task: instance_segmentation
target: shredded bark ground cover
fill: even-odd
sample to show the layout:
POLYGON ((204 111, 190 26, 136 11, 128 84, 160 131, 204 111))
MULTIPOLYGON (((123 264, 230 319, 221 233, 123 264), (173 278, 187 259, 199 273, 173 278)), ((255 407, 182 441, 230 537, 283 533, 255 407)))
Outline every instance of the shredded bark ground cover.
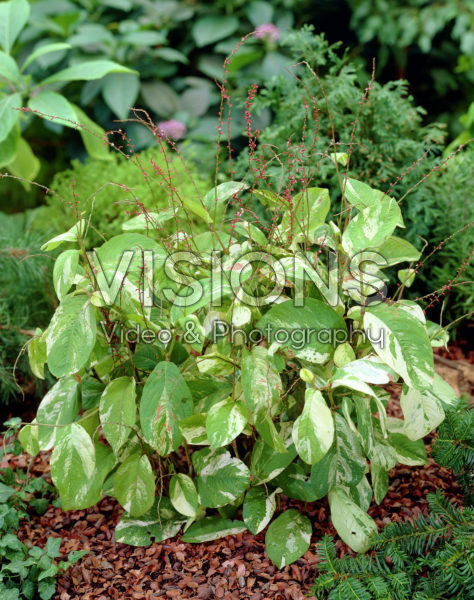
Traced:
MULTIPOLYGON (((264 551, 264 533, 254 536, 248 532, 212 542, 197 544, 181 543, 179 535, 170 540, 143 548, 137 548, 117 543, 114 539, 114 528, 123 511, 117 502, 107 496, 96 506, 86 510, 65 512, 51 505, 44 515, 22 521, 18 535, 22 541, 44 546, 48 537, 62 537, 61 551, 65 554, 72 550, 87 550, 88 554, 57 580, 56 600, 111 600, 168 598, 204 600, 208 599, 299 600, 308 597, 317 567, 316 544, 327 533, 335 536, 339 555, 351 552, 338 537, 330 522, 327 499, 311 503, 305 503, 282 498, 281 510, 291 507, 299 509, 310 518, 313 524, 313 534, 310 548, 302 558, 279 572, 271 562, 264 551)), ((430 459, 429 464, 423 467, 396 466, 390 473, 390 488, 380 507, 373 502, 368 512, 376 521, 379 529, 392 520, 402 520, 427 511, 426 494, 441 489, 449 497, 462 504, 462 494, 450 471, 439 466, 430 459)), ((31 474, 49 479, 49 453, 42 452, 32 463, 31 474)), ((6 456, 0 466, 26 469, 31 459, 28 455, 6 456)), ((460 370, 463 387, 472 375, 472 366, 464 358, 445 354, 446 358, 462 363, 460 370)), ((398 398, 400 389, 398 385, 392 385, 388 412, 393 416, 401 416, 398 398)), ((472 392, 472 382, 466 386, 472 392)))

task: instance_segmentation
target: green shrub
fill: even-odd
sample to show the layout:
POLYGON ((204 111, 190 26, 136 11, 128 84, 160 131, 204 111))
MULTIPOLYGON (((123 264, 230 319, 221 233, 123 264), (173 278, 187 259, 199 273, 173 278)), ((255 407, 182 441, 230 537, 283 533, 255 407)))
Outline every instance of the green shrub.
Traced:
POLYGON ((374 552, 365 556, 336 558, 336 548, 331 538, 326 535, 318 545, 318 574, 313 591, 317 598, 332 600, 339 598, 346 600, 368 600, 386 598, 394 600, 454 600, 471 597, 474 592, 474 580, 472 539, 474 534, 473 520, 474 514, 471 508, 461 509, 438 492, 428 495, 430 514, 426 517, 419 515, 410 521, 388 524, 374 539, 371 546, 374 552))
POLYGON ((42 328, 48 323, 56 305, 53 289, 50 284, 53 264, 52 257, 40 252, 41 243, 44 239, 44 234, 52 231, 48 226, 42 235, 32 231, 32 225, 37 216, 37 210, 13 215, 0 214, 0 402, 9 403, 23 395, 40 397, 44 391, 43 385, 34 377, 30 369, 26 352, 21 352, 22 348, 34 335, 37 327, 42 328))
POLYGON ((47 196, 48 208, 40 208, 40 216, 34 224, 36 230, 41 231, 46 227, 53 227, 56 233, 70 227, 84 214, 91 215, 94 228, 90 232, 87 243, 90 247, 105 239, 121 233, 124 222, 147 211, 161 211, 175 202, 179 204, 179 197, 191 202, 207 191, 210 184, 209 176, 198 169, 191 159, 185 160, 174 151, 165 151, 155 147, 132 155, 130 159, 118 152, 111 153, 111 159, 104 164, 91 158, 82 163, 77 160, 72 161, 71 168, 56 174, 51 184, 51 192, 47 196))
MULTIPOLYGON (((250 179, 281 192, 293 176, 297 180, 292 185, 295 189, 307 179, 317 181, 319 185, 328 185, 335 196, 339 187, 331 156, 333 130, 338 152, 350 152, 350 163, 344 171, 401 200, 406 228, 405 238, 419 249, 429 244, 426 254, 460 228, 473 221, 473 209, 468 200, 472 184, 472 150, 466 149, 461 157, 449 160, 447 166, 442 165, 444 130, 441 124, 423 125, 424 110, 415 106, 406 82, 399 80, 382 85, 364 80, 360 71, 346 54, 338 53, 339 44, 329 45, 323 36, 314 36, 310 27, 289 35, 285 43, 290 48, 294 63, 305 61, 317 72, 317 76, 304 64, 293 70, 298 80, 281 77, 273 79, 254 99, 252 109, 256 112, 271 109, 273 115, 272 122, 259 134, 250 179), (266 163, 265 176, 263 180, 256 165, 261 156, 266 163), (276 158, 274 148, 280 149, 276 158), (287 148, 286 140, 292 140, 287 148)), ((469 258, 472 236, 472 228, 455 237, 431 258, 427 267, 419 269, 422 285, 415 285, 410 297, 420 296, 449 284, 459 267, 469 258)), ((449 305, 445 307, 445 315, 452 320, 468 312, 472 294, 468 285, 453 286, 450 292, 449 305)), ((243 177, 249 166, 249 150, 238 155, 236 177, 243 177)), ((472 263, 467 261, 468 272, 463 272, 456 283, 472 280, 472 263)))
MULTIPOLYGON (((60 303, 48 327, 28 345, 31 367, 38 372, 46 365, 58 380, 41 402, 35 421, 24 428, 19 436, 29 454, 52 448, 51 473, 65 510, 86 508, 98 502, 104 493, 114 496, 126 510, 115 532, 117 541, 141 546, 171 537, 184 526, 183 542, 203 542, 247 529, 256 534, 268 525, 276 509, 278 494, 310 502, 329 495, 332 519, 340 536, 356 551, 366 550, 377 528, 366 512, 373 495, 379 504, 388 490, 388 471, 398 462, 414 465, 427 462, 422 438, 443 421, 444 410, 456 402, 454 391, 433 370, 432 343, 436 345, 436 325, 427 323, 420 307, 406 300, 382 301, 386 293, 381 254, 389 265, 417 261, 420 252, 393 233, 403 222, 398 202, 357 180, 346 179, 333 208, 337 221, 325 222, 332 205, 328 189, 312 187, 281 197, 266 190, 249 190, 243 182, 225 182, 192 203, 183 197, 182 229, 170 237, 151 226, 148 235, 128 232, 111 238, 91 253, 84 252, 90 222, 86 213, 72 228, 42 246, 47 251, 70 245, 58 257, 52 278, 60 303), (273 215, 274 226, 266 231, 247 221, 242 193, 249 193, 273 215), (387 418, 384 383, 403 380, 401 404, 406 420, 387 418), (196 215, 206 224, 205 231, 195 231, 196 215), (366 478, 370 466, 372 486, 366 478)), ((266 536, 267 553, 279 568, 294 561, 310 547, 311 523, 306 515, 290 508, 269 524, 266 536)), ((172 216, 155 212, 156 221, 172 216)))

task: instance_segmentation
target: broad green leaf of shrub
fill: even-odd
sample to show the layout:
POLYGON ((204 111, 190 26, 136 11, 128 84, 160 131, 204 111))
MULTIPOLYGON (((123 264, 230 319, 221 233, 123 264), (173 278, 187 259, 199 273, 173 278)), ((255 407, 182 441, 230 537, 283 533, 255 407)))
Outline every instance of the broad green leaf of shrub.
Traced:
POLYGON ((284 512, 272 522, 268 528, 265 538, 266 551, 269 557, 279 569, 292 563, 302 556, 309 549, 312 530, 311 523, 309 519, 293 508, 284 512))
POLYGON ((28 344, 28 355, 30 367, 34 375, 40 379, 44 379, 44 366, 47 360, 46 342, 43 335, 39 335, 32 338, 28 344))
POLYGON ((7 137, 14 126, 18 119, 18 110, 22 105, 21 95, 18 93, 14 93, 0 99, 0 142, 3 142, 7 137))
POLYGON ((223 449, 212 450, 208 447, 193 453, 192 458, 193 464, 197 474, 197 486, 200 502, 204 507, 215 508, 224 506, 235 500, 250 486, 250 472, 246 465, 240 460, 231 456, 227 450, 223 449))
POLYGON ((244 190, 248 189, 248 185, 242 182, 230 181, 221 184, 211 190, 204 196, 203 201, 204 206, 209 210, 211 215, 216 205, 222 204, 230 200, 244 190))
POLYGON ((115 538, 117 542, 127 544, 134 546, 148 546, 154 541, 158 543, 174 536, 178 533, 182 525, 187 520, 174 511, 169 499, 165 497, 156 498, 152 508, 138 518, 123 514, 120 521, 115 528, 115 538))
POLYGON ((291 463, 284 471, 275 478, 274 484, 279 486, 282 490, 283 494, 290 498, 306 502, 315 502, 317 495, 312 486, 311 481, 301 463, 291 463))
POLYGON ((293 461, 297 454, 294 444, 291 444, 284 453, 277 452, 275 449, 265 443, 263 439, 258 439, 254 445, 251 457, 250 471, 252 476, 252 485, 258 485, 270 481, 279 475, 293 461))
POLYGON ((38 424, 38 436, 39 446, 41 450, 49 450, 55 445, 57 440, 61 437, 63 428, 59 426, 72 424, 76 418, 80 410, 78 395, 78 383, 74 376, 69 376, 58 380, 43 398, 38 408, 37 413, 36 420, 38 424))
POLYGON ((384 196, 383 192, 374 189, 362 182, 348 177, 345 181, 344 193, 347 201, 361 211, 368 207, 372 207, 380 203, 384 196))
POLYGON ((293 440, 299 456, 308 464, 312 465, 322 459, 328 451, 332 444, 334 436, 334 424, 332 415, 320 391, 312 389, 307 389, 305 396, 305 401, 303 411, 294 423, 292 433, 293 440))
POLYGON ((10 56, 6 53, 0 50, 0 76, 10 82, 15 83, 19 81, 21 76, 16 61, 10 56))
POLYGON ((84 146, 90 157, 99 160, 111 160, 111 152, 110 154, 105 130, 87 116, 87 114, 78 106, 70 102, 70 104, 73 108, 76 115, 76 121, 79 123, 78 130, 81 136, 84 146))
POLYGON ((380 505, 387 493, 389 484, 388 475, 388 470, 382 465, 375 461, 371 461, 371 474, 372 484, 374 495, 376 503, 380 505))
POLYGON ((135 425, 136 417, 135 390, 136 384, 134 378, 124 376, 111 381, 104 390, 100 399, 100 406, 99 410, 100 420, 105 437, 112 447, 116 454, 127 440, 130 435, 132 429, 135 425))
POLYGON ((329 189, 314 187, 295 194, 293 201, 293 210, 285 210, 280 227, 281 226, 282 231, 287 231, 294 235, 301 233, 308 235, 312 234, 316 227, 324 223, 330 208, 330 204, 329 189))
POLYGON ((61 302, 52 319, 47 331, 46 338, 48 365, 52 374, 58 377, 76 373, 85 365, 95 344, 97 326, 93 308, 88 297, 83 295, 68 296, 61 302))
POLYGON ((355 503, 342 488, 336 487, 329 491, 329 502, 333 524, 342 540, 352 549, 357 552, 364 552, 368 550, 372 538, 377 532, 377 527, 374 520, 355 503))
POLYGON ((23 63, 21 69, 22 72, 33 62, 42 56, 51 53, 69 49, 73 46, 69 45, 71 44, 59 42, 57 43, 46 44, 35 49, 27 58, 23 63))
POLYGON ((58 297, 61 302, 65 297, 73 283, 74 279, 76 275, 79 262, 79 251, 74 249, 70 249, 61 253, 56 260, 53 269, 53 282, 57 297, 58 297))
POLYGON ((170 500, 173 506, 179 513, 188 517, 195 517, 199 506, 199 502, 197 490, 191 477, 182 473, 178 473, 171 477, 169 486, 170 500))
POLYGON ((66 232, 58 235, 51 239, 41 246, 41 250, 46 251, 54 250, 58 247, 64 242, 77 242, 79 238, 83 235, 85 231, 87 226, 87 222, 85 219, 81 219, 72 227, 66 232))
POLYGON ((189 527, 185 534, 181 538, 182 541, 188 543, 202 543, 222 538, 231 535, 236 535, 245 531, 247 526, 241 521, 228 519, 218 516, 212 516, 201 519, 189 527))
POLYGON ((155 497, 155 478, 153 474, 150 462, 146 455, 133 454, 119 466, 114 475, 114 495, 123 507, 133 518, 142 515, 148 511, 153 504, 155 497))
POLYGON ((414 262, 419 260, 421 253, 411 244, 402 238, 395 236, 391 236, 376 250, 387 262, 387 266, 392 266, 402 262, 414 262))
POLYGON ((213 43, 217 41, 228 37, 237 30, 239 23, 237 17, 229 15, 210 15, 199 18, 194 24, 192 30, 192 35, 197 46, 202 47, 213 43))
POLYGON ((60 71, 40 82, 40 85, 44 86, 52 83, 74 81, 82 80, 85 81, 100 79, 111 73, 134 73, 136 72, 113 61, 105 60, 94 60, 92 61, 85 61, 60 71))
POLYGON ((434 374, 433 359, 430 342, 423 324, 416 318, 395 304, 391 305, 384 302, 375 306, 369 306, 364 317, 364 328, 370 335, 371 340, 379 340, 378 344, 372 341, 373 349, 381 359, 403 378, 408 386, 420 390, 431 386, 434 374))
POLYGON ((422 439, 416 440, 411 440, 404 434, 404 421, 400 419, 388 418, 388 436, 387 440, 396 453, 398 462, 402 464, 413 466, 423 465, 428 463, 426 448, 422 439))
POLYGON ((181 433, 188 444, 199 445, 209 445, 210 443, 207 437, 206 424, 207 414, 202 413, 200 414, 192 415, 179 421, 179 428, 181 433))
POLYGON ((417 440, 422 438, 432 431, 443 421, 445 414, 440 400, 437 396, 435 391, 430 389, 420 390, 404 387, 400 400, 400 404, 404 415, 404 432, 410 440, 417 440))
POLYGON ((255 535, 261 532, 269 523, 276 509, 276 497, 277 489, 268 495, 264 486, 259 487, 253 487, 248 490, 246 494, 243 506, 243 519, 248 529, 255 535))
POLYGON ((110 73, 104 79, 102 86, 102 94, 106 103, 116 116, 120 119, 125 119, 129 112, 130 108, 133 108, 139 92, 140 81, 137 73, 110 73))
POLYGON ((64 96, 56 92, 49 90, 44 90, 29 99, 28 103, 28 107, 39 114, 39 116, 53 122, 56 122, 67 127, 77 128, 77 118, 76 113, 73 107, 64 96))
POLYGON ((12 128, 6 138, 0 144, 0 167, 7 166, 15 160, 17 156, 19 143, 20 139, 19 130, 19 124, 18 124, 12 128))
POLYGON ((94 445, 89 435, 82 426, 75 423, 66 426, 56 444, 51 457, 51 477, 60 494, 63 507, 67 509, 80 506, 87 492, 89 482, 94 473, 96 462, 96 458, 94 445))
POLYGON ((207 415, 206 424, 207 437, 212 448, 218 448, 227 445, 241 433, 247 424, 247 420, 245 406, 229 398, 216 404, 212 407, 207 415))
POLYGON ((168 455, 172 450, 176 450, 184 439, 179 428, 179 421, 192 415, 193 408, 191 394, 178 368, 174 363, 164 361, 157 364, 145 383, 140 405, 140 422, 145 439, 163 456, 168 455))
POLYGON ((258 328, 263 330, 270 325, 270 341, 274 343, 277 330, 283 330, 289 332, 288 340, 281 343, 282 347, 292 351, 295 356, 313 363, 323 363, 330 359, 334 352, 334 345, 327 336, 321 341, 319 336, 315 334, 311 335, 309 341, 302 348, 299 334, 296 339, 293 332, 309 331, 318 332, 322 330, 333 331, 338 330, 347 331, 344 320, 329 306, 321 301, 306 297, 304 306, 298 307, 290 300, 272 306, 257 324, 258 328))
POLYGON ((31 188, 31 184, 28 182, 34 180, 40 171, 40 161, 34 154, 29 144, 23 137, 19 137, 17 143, 16 154, 12 161, 9 162, 7 166, 9 172, 13 175, 19 178, 23 186, 27 191, 31 188))
POLYGON ((396 227, 402 223, 401 212, 397 202, 393 199, 386 196, 377 204, 364 209, 350 221, 342 236, 342 245, 347 254, 351 257, 359 252, 369 249, 376 249, 389 239, 396 227))
POLYGON ((30 3, 26 0, 11 0, 0 4, 0 46, 9 54, 15 41, 25 25, 28 19, 30 12, 30 3))
POLYGON ((334 443, 323 458, 312 466, 311 475, 311 484, 316 494, 318 499, 324 497, 334 485, 341 484, 350 486, 358 484, 364 475, 367 468, 367 464, 363 454, 363 450, 358 437, 351 429, 343 416, 335 413, 335 436, 334 443))

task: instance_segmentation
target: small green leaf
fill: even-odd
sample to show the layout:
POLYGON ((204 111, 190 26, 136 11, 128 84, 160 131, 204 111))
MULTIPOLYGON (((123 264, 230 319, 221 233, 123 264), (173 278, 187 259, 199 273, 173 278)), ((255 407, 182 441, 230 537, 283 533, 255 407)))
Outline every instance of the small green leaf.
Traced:
POLYGON ((239 23, 237 17, 229 15, 230 16, 220 15, 210 15, 199 18, 194 24, 192 28, 192 35, 197 46, 202 47, 213 43, 217 41, 228 37, 237 30, 239 23))
POLYGON ((276 509, 276 503, 275 496, 277 492, 276 490, 268 496, 264 486, 261 487, 254 487, 247 491, 243 506, 243 519, 248 529, 255 535, 262 531, 269 523, 276 509))
POLYGON ((44 379, 44 365, 47 360, 46 343, 42 334, 41 336, 33 337, 28 344, 28 354, 30 367, 34 375, 40 379, 44 379))
POLYGON ((139 92, 140 81, 137 73, 111 73, 106 76, 102 85, 102 94, 106 103, 109 107, 119 119, 125 119, 128 115, 130 108, 133 108, 139 92))
POLYGON ((0 77, 1 77, 12 83, 16 83, 20 80, 21 76, 16 62, 13 58, 6 53, 0 50, 0 77))
POLYGON ((56 260, 53 271, 53 282, 56 293, 61 302, 64 298, 72 285, 76 275, 79 262, 79 251, 74 249, 63 251, 56 260))
POLYGON ((207 416, 206 425, 207 436, 212 448, 218 448, 227 445, 241 433, 247 424, 247 419, 244 408, 238 403, 229 398, 214 405, 210 410, 207 416))
POLYGON ((105 437, 112 447, 115 453, 117 454, 129 437, 136 420, 135 387, 135 379, 133 378, 124 376, 113 380, 109 383, 101 395, 99 412, 101 425, 105 437))
POLYGON ((13 93, 0 99, 0 142, 3 142, 7 137, 19 118, 19 114, 18 110, 22 105, 21 95, 18 93, 13 93))
POLYGON ((87 221, 83 219, 78 222, 66 232, 54 237, 41 246, 41 250, 46 251, 52 250, 60 246, 64 242, 71 241, 76 242, 80 236, 84 235, 85 230, 87 225, 87 221))
POLYGON ((278 518, 273 521, 268 528, 265 538, 266 551, 269 557, 279 570, 292 563, 302 556, 309 549, 312 531, 311 521, 295 509, 290 509, 281 514, 278 518))
POLYGON ((225 537, 229 535, 236 535, 245 531, 247 526, 241 521, 234 521, 217 516, 212 516, 201 519, 192 525, 181 538, 182 541, 188 543, 201 543, 211 541, 225 537))
POLYGON ((292 432, 293 441, 300 457, 307 463, 312 465, 322 459, 331 446, 334 438, 334 424, 332 415, 321 393, 313 389, 307 389, 305 396, 305 403, 303 411, 299 417, 295 421, 292 432))
POLYGON ((377 527, 373 519, 369 516, 356 504, 351 499, 342 488, 336 487, 329 491, 329 500, 332 522, 342 540, 352 549, 357 552, 366 552, 369 548, 372 537, 377 533, 377 527))
POLYGON ((44 90, 36 95, 31 97, 28 102, 28 107, 35 112, 41 117, 71 128, 77 128, 77 116, 72 106, 64 96, 56 92, 49 90, 44 90))
POLYGON ((10 53, 14 43, 20 33, 26 24, 30 13, 30 3, 26 0, 12 0, 0 3, 0 44, 7 53, 10 53))
POLYGON ((189 517, 195 517, 199 506, 198 495, 194 484, 191 478, 184 474, 180 473, 172 476, 169 489, 171 503, 179 513, 189 517))
POLYGON ((39 47, 34 50, 27 58, 21 67, 21 71, 24 71, 30 64, 43 55, 69 49, 73 47, 67 43, 51 43, 39 47))
POLYGON ((123 507, 133 518, 142 515, 148 511, 154 503, 155 495, 155 480, 148 457, 145 455, 134 454, 123 462, 114 474, 114 495, 123 507))
POLYGON ((136 71, 123 66, 115 62, 107 60, 96 60, 92 61, 85 61, 60 71, 40 82, 41 87, 52 83, 70 81, 86 81, 100 79, 111 73, 136 73, 136 71))
POLYGON ((59 379, 43 398, 38 408, 36 420, 38 424, 38 436, 39 446, 41 450, 50 450, 61 436, 63 428, 57 426, 72 424, 79 412, 78 383, 74 376, 70 376, 59 379))

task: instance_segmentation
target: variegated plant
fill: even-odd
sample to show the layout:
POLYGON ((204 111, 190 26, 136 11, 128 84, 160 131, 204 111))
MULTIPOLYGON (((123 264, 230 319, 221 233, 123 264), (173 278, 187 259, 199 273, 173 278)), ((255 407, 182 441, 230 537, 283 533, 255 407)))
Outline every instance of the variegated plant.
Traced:
POLYGON ((445 408, 456 401, 454 391, 434 372, 432 346, 446 344, 446 332, 427 320, 419 305, 401 299, 403 287, 410 284, 419 252, 393 232, 404 224, 397 201, 350 178, 343 182, 341 211, 333 207, 334 220, 326 222, 331 207, 327 189, 309 188, 290 199, 230 181, 215 188, 201 200, 188 199, 182 206, 126 223, 124 232, 88 254, 83 244, 90 221, 84 217, 71 230, 47 242, 45 249, 70 244, 57 259, 53 280, 60 304, 48 328, 28 345, 31 368, 41 378, 46 364, 58 381, 41 402, 36 420, 21 431, 20 439, 29 453, 52 449, 51 472, 65 510, 88 508, 107 494, 116 498, 125 510, 115 532, 117 541, 141 546, 182 533, 182 541, 202 542, 249 529, 255 535, 266 528, 267 553, 279 568, 299 558, 309 547, 312 527, 309 518, 292 507, 273 519, 281 495, 311 503, 328 495, 333 523, 342 539, 355 551, 365 551, 377 525, 367 513, 373 495, 379 504, 387 493, 390 469, 398 462, 414 466, 427 462, 422 438, 442 422, 445 408), (261 203, 274 225, 265 230, 239 218, 243 209, 223 221, 224 205, 244 194, 261 203), (399 381, 404 420, 386 416, 387 393, 383 385, 399 381), (407 262, 399 274, 402 283, 394 299, 386 300, 384 269, 407 262), (197 234, 190 220, 183 228, 190 205, 193 213, 207 224, 209 231, 197 234), (167 237, 160 222, 166 219, 173 233, 167 237))

